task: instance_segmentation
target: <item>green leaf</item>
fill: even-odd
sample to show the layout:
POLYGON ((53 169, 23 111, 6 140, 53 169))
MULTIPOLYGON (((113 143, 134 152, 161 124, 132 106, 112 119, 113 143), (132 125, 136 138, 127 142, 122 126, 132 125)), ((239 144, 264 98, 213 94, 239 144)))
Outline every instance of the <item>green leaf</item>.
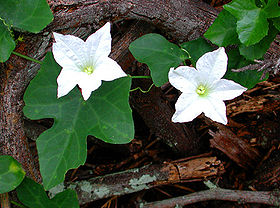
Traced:
POLYGON ((106 142, 117 144, 128 143, 134 138, 134 127, 131 110, 128 102, 131 83, 131 78, 127 77, 108 82, 103 82, 101 87, 92 93, 90 99, 84 101, 79 90, 75 88, 67 95, 57 100, 57 86, 56 79, 60 71, 59 65, 55 62, 51 53, 47 53, 43 64, 36 77, 32 80, 25 93, 24 98, 25 103, 24 114, 31 119, 54 118, 54 124, 52 128, 42 133, 37 140, 37 146, 41 173, 43 178, 43 182, 45 189, 49 189, 62 182, 66 171, 72 168, 76 168, 85 162, 87 150, 86 147, 86 139, 87 135, 92 135, 106 142))
POLYGON ((221 47, 222 46, 226 47, 227 46, 233 44, 238 44, 239 42, 238 35, 236 32, 236 20, 234 16, 226 10, 222 10, 214 22, 209 28, 204 35, 207 39, 208 39, 213 43, 221 47))
POLYGON ((249 89, 253 88, 257 83, 267 80, 268 76, 268 73, 265 78, 266 79, 261 80, 261 77, 263 72, 259 72, 256 70, 249 70, 241 72, 236 72, 228 71, 225 76, 225 77, 223 78, 232 80, 234 81, 249 89))
POLYGON ((181 47, 189 52, 189 53, 191 57, 190 59, 193 66, 195 67, 197 60, 204 54, 213 50, 213 47, 204 39, 200 37, 194 40, 187 42, 181 44, 181 47))
POLYGON ((232 72, 231 69, 238 69, 253 63, 253 62, 247 60, 239 54, 238 49, 233 49, 227 53, 228 55, 228 69, 224 77, 223 78, 232 80, 236 82, 249 89, 253 88, 256 84, 265 80, 268 78, 268 74, 264 80, 261 80, 261 75, 262 77, 263 72, 259 72, 256 70, 249 70, 241 72, 232 72))
POLYGON ((56 208, 56 207, 55 203, 50 200, 47 195, 43 187, 39 184, 27 177, 26 176, 22 183, 18 186, 16 190, 18 199, 26 206, 30 208, 52 208, 50 207, 56 208))
POLYGON ((30 32, 37 33, 41 31, 45 27, 53 20, 53 16, 48 4, 46 0, 0 0, 0 17, 4 19, 10 26, 22 29, 30 32))
POLYGON ((55 197, 51 200, 56 203, 58 208, 79 208, 79 203, 77 195, 75 191, 73 190, 68 189, 55 195, 55 197))
POLYGON ((263 57, 263 56, 269 48, 271 44, 276 36, 278 32, 278 31, 271 23, 268 35, 264 38, 258 43, 247 47, 243 45, 240 45, 239 50, 241 55, 242 55, 248 59, 250 60, 259 59, 263 57))
POLYGON ((15 43, 13 39, 10 34, 9 30, 7 29, 7 25, 6 27, 0 19, 0 62, 4 62, 7 61, 15 47, 15 43))
POLYGON ((273 18, 272 20, 274 27, 276 27, 277 30, 280 31, 280 17, 276 18, 273 18))
POLYGON ((171 67, 176 67, 183 61, 188 57, 186 53, 181 50, 176 44, 171 43, 162 36, 158 34, 151 33, 143 36, 139 38, 130 44, 129 49, 133 55, 139 62, 147 64, 151 72, 151 76, 154 84, 158 87, 168 82, 168 73, 171 67))
POLYGON ((268 0, 267 4, 264 8, 264 10, 266 13, 267 18, 272 18, 279 17, 280 15, 280 7, 278 5, 279 1, 275 0, 268 0))
POLYGON ((239 38, 239 39, 244 45, 248 46, 254 44, 255 44, 265 37, 268 33, 268 27, 267 14, 264 10, 264 9, 257 7, 254 0, 235 0, 230 3, 224 6, 224 8, 232 14, 237 20, 237 31, 239 38))
POLYGON ((41 185, 30 179, 26 177, 20 185, 21 186, 18 186, 16 190, 18 199, 26 206, 30 208, 78 208, 79 206, 77 195, 74 190, 66 190, 56 195, 53 199, 49 199, 42 185, 41 185))
POLYGON ((0 158, 0 194, 5 193, 11 191, 17 187, 22 181, 24 179, 25 173, 21 166, 21 164, 16 160, 12 157, 7 155, 1 155, 0 158))

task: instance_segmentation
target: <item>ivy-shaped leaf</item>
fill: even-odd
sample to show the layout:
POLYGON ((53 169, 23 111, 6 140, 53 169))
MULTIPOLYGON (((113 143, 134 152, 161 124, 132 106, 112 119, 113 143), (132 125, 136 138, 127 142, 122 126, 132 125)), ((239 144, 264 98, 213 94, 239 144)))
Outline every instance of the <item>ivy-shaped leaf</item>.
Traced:
POLYGON ((260 42, 254 45, 251 45, 247 47, 243 45, 240 45, 239 50, 241 55, 242 55, 248 59, 250 60, 259 59, 263 57, 263 56, 269 48, 271 44, 276 36, 278 32, 278 30, 274 27, 272 23, 271 23, 269 28, 269 32, 267 36, 263 38, 260 42))
POLYGON ((21 166, 21 164, 16 160, 12 157, 7 155, 1 155, 0 158, 0 194, 8 192, 13 190, 14 189, 21 183, 25 176, 25 173, 21 166))
POLYGON ((0 17, 6 21, 10 26, 22 29, 30 32, 37 33, 41 31, 45 27, 53 20, 53 16, 48 4, 46 0, 0 0, 0 17))
POLYGON ((18 186, 16 190, 18 198, 23 204, 29 208, 79 208, 79 205, 77 195, 75 191, 73 190, 66 190, 56 195, 53 199, 49 199, 42 185, 38 184, 34 181, 26 177, 20 185, 21 186, 18 186))
POLYGON ((45 58, 44 62, 36 77, 32 80, 25 93, 24 98, 25 103, 24 114, 31 119, 54 118, 54 126, 40 135, 36 142, 39 156, 40 169, 43 179, 44 186, 47 190, 62 182, 66 171, 72 168, 76 168, 85 162, 87 150, 86 147, 86 139, 87 135, 92 135, 106 142, 117 144, 128 143, 134 138, 134 127, 131 110, 128 101, 131 82, 131 78, 127 77, 108 82, 103 82, 102 86, 97 90, 93 92, 89 100, 84 101, 79 90, 75 88, 67 95, 57 100, 57 85, 56 80, 61 68, 54 60, 52 54, 48 53, 45 58))
POLYGON ((13 39, 10 34, 9 30, 7 28, 1 20, 0 18, 0 62, 4 62, 8 60, 8 59, 15 47, 15 43, 13 39))
POLYGON ((232 80, 236 82, 249 89, 253 88, 256 84, 265 80, 269 77, 267 76, 266 75, 265 79, 261 80, 261 75, 262 77, 263 72, 259 72, 256 70, 249 70, 241 72, 232 72, 231 69, 238 69, 253 63, 252 61, 249 61, 240 55, 238 49, 233 49, 227 53, 228 55, 228 69, 224 77, 223 78, 232 80))
POLYGON ((171 43, 162 36, 158 34, 151 33, 143 36, 139 38, 130 44, 129 49, 133 55, 139 62, 147 64, 151 72, 151 76, 154 84, 158 87, 168 82, 168 73, 171 67, 176 67, 183 61, 188 57, 186 53, 180 49, 177 45, 171 43))
POLYGON ((214 22, 209 28, 204 35, 207 39, 208 39, 213 43, 221 47, 222 46, 226 47, 227 46, 233 44, 238 44, 239 42, 238 35, 236 31, 236 21, 235 17, 225 10, 222 10, 217 17, 214 22))
POLYGON ((257 7, 255 3, 255 0, 235 0, 230 3, 224 6, 224 8, 232 14, 237 20, 237 31, 239 38, 239 39, 243 44, 247 46, 258 43, 259 41, 265 37, 268 33, 268 29, 267 12, 262 8, 257 7))
POLYGON ((181 47, 187 51, 188 51, 191 57, 190 59, 193 66, 195 67, 197 60, 204 54, 213 50, 213 48, 205 39, 200 37, 194 40, 187 42, 181 44, 181 47))

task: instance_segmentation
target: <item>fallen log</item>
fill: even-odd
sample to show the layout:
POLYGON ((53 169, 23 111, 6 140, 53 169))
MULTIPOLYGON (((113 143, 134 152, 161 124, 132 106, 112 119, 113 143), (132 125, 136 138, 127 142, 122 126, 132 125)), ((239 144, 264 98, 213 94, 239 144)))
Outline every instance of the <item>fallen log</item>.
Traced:
POLYGON ((86 180, 71 182, 67 182, 56 187, 50 190, 50 194, 53 195, 68 188, 76 190, 80 204, 88 203, 100 199, 132 193, 146 189, 148 189, 162 185, 171 184, 182 182, 201 181, 206 178, 216 176, 224 172, 223 164, 215 157, 199 157, 190 159, 187 158, 182 160, 160 164, 154 164, 121 172, 93 178, 86 180))

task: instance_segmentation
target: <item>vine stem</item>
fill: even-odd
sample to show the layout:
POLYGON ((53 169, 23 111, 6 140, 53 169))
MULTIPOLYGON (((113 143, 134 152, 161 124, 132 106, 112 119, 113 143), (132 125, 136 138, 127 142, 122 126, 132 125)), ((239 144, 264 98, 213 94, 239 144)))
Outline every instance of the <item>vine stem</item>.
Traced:
POLYGON ((19 207, 23 208, 27 208, 27 207, 14 201, 11 201, 11 203, 19 207))
POLYGON ((143 90, 139 87, 132 89, 129 91, 132 92, 138 90, 139 90, 143 93, 148 93, 154 85, 154 83, 147 89, 149 90, 143 90))
POLYGON ((42 64, 42 62, 38 60, 32 58, 24 55, 14 51, 11 53, 27 60, 35 62, 39 64, 42 64))

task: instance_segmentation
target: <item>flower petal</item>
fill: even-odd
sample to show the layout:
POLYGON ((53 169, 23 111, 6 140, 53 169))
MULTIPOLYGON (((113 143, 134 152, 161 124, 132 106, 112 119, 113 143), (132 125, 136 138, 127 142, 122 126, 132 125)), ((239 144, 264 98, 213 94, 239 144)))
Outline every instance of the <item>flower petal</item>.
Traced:
POLYGON ((53 34, 55 38, 56 43, 53 43, 53 51, 54 57, 57 63, 65 69, 68 70, 73 70, 80 71, 80 69, 83 65, 84 62, 85 64, 85 50, 84 46, 85 44, 83 40, 77 37, 70 35, 64 35, 57 33, 54 32, 53 34))
POLYGON ((87 52, 89 60, 97 61, 100 57, 107 56, 110 54, 111 50, 111 39, 110 28, 110 24, 108 21, 106 24, 94 33, 87 38, 86 42, 87 52))
POLYGON ((102 82, 101 80, 92 75, 89 75, 85 73, 81 73, 81 76, 78 81, 78 84, 82 91, 82 95, 85 101, 86 100, 87 100, 90 96, 92 92, 93 91, 97 89, 101 86, 102 82))
POLYGON ((58 77, 57 78, 57 82, 58 86, 57 91, 57 97, 59 98, 66 95, 67 94, 77 85, 77 77, 79 77, 79 73, 81 73, 82 72, 78 72, 69 70, 62 69, 58 77))
POLYGON ((93 74, 94 76, 98 77, 98 79, 106 81, 111 81, 118 78, 127 76, 127 75, 118 64, 117 62, 112 59, 108 57, 104 57, 104 58, 98 60, 95 67, 96 67, 93 74))
POLYGON ((214 121, 219 122, 225 125, 227 124, 226 109, 225 103, 223 101, 209 96, 210 97, 205 98, 205 104, 203 107, 203 111, 205 115, 214 121))
POLYGON ((197 84, 198 75, 199 75, 196 69, 192 67, 184 66, 180 66, 175 69, 174 68, 170 68, 170 70, 168 74, 168 76, 170 84, 182 92, 186 92, 186 93, 190 92, 194 92, 196 88, 197 84))
POLYGON ((228 60, 226 52, 225 54, 225 49, 222 47, 220 47, 220 48, 212 52, 205 53, 204 55, 199 58, 196 64, 196 67, 198 71, 208 76, 208 78, 212 80, 216 80, 221 79, 224 75, 227 69, 227 62, 228 60))
POLYGON ((182 93, 182 94, 178 99, 175 105, 176 112, 175 113, 172 118, 172 122, 180 122, 180 123, 192 121, 195 118, 202 113, 203 105, 203 100, 199 99, 198 95, 195 93, 191 94, 187 93, 182 93))
POLYGON ((215 88, 211 94, 211 96, 219 99, 220 100, 230 100, 240 95, 245 91, 248 89, 235 82, 231 80, 221 79, 216 84, 215 88))

